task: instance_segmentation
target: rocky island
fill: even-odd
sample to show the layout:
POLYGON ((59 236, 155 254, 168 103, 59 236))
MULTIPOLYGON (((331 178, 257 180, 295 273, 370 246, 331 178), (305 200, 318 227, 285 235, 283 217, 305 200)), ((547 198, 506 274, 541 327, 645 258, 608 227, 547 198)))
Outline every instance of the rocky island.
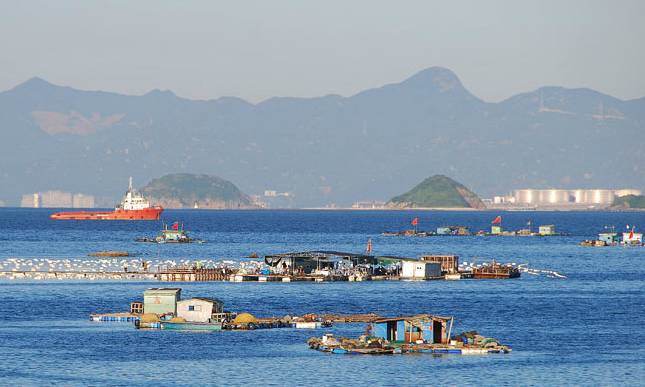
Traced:
POLYGON ((631 209, 645 210, 645 195, 627 195, 625 196, 617 197, 614 201, 613 205, 609 208, 612 210, 633 210, 631 209))
POLYGON ((461 184, 446 176, 442 175, 435 175, 426 179, 409 191, 401 195, 394 197, 387 202, 386 206, 390 208, 423 208, 452 209, 456 208, 471 209, 484 209, 485 205, 477 195, 461 184))
POLYGON ((195 208, 218 209, 240 209, 257 208, 249 196, 244 193, 230 181, 214 176, 202 174, 170 174, 154 179, 140 190, 154 205, 160 205, 166 208, 195 208))

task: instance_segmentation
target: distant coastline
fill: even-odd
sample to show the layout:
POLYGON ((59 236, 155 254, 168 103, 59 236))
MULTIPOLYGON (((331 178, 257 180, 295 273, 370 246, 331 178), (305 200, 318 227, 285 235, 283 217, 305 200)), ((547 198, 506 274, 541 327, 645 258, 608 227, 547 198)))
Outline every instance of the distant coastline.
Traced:
MULTIPOLYGON (((597 212, 620 213, 645 212, 645 209, 639 208, 623 208, 619 209, 605 208, 596 208, 582 209, 578 208, 566 209, 557 209, 539 208, 527 210, 516 210, 505 208, 486 208, 482 209, 468 208, 433 208, 429 207, 409 208, 395 208, 389 207, 379 208, 327 207, 278 208, 250 208, 168 208, 165 210, 208 211, 309 211, 354 211, 359 212, 378 211, 399 212, 420 211, 463 212, 597 212)), ((58 207, 54 208, 44 207, 38 208, 14 206, 2 206, 0 209, 46 210, 56 211, 57 210, 79 210, 79 208, 74 208, 58 207)), ((107 210, 113 210, 113 208, 103 207, 105 208, 87 208, 86 210, 102 211, 107 210)))

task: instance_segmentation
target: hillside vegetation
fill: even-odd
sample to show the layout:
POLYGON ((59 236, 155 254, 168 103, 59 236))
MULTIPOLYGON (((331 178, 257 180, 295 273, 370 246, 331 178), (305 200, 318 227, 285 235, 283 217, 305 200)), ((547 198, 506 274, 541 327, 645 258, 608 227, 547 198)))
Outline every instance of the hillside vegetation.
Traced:
POLYGON ((153 180, 140 191, 154 203, 168 208, 193 208, 196 203, 199 208, 251 208, 255 207, 249 197, 238 189, 232 182, 215 176, 191 174, 169 174, 153 180))
POLYGON ((645 195, 627 195, 620 197, 616 198, 613 204, 612 208, 619 209, 623 208, 624 209, 645 209, 645 195))
POLYGON ((426 179, 409 191, 393 198, 388 203, 389 207, 410 208, 471 208, 482 209, 486 207, 477 195, 461 184, 446 176, 442 175, 436 175, 426 179))

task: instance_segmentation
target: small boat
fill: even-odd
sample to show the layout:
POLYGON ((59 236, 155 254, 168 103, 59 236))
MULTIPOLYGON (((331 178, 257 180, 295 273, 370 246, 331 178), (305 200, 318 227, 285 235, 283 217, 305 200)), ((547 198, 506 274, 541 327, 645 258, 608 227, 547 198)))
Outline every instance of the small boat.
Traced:
POLYGON ((408 237, 412 236, 419 237, 426 237, 438 235, 433 231, 419 231, 412 229, 409 230, 397 231, 394 232, 390 231, 385 231, 380 235, 387 236, 401 236, 408 237))
POLYGON ((581 242, 580 241, 580 246, 587 247, 601 247, 608 246, 607 242, 602 240, 585 240, 581 242))
POLYGON ((190 238, 187 233, 184 229, 183 225, 178 222, 174 222, 169 228, 167 224, 164 224, 164 228, 157 237, 153 238, 146 237, 136 238, 135 241, 137 242, 164 243, 204 243, 204 240, 190 238))

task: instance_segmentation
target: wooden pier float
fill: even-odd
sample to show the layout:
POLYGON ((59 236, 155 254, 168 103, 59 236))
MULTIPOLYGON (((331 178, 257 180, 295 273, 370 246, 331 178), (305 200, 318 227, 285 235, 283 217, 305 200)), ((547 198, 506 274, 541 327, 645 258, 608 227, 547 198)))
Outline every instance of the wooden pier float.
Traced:
POLYGON ((230 279, 231 275, 236 275, 229 270, 218 268, 173 268, 157 273, 159 281, 170 282, 196 282, 219 281, 226 281, 230 279))

